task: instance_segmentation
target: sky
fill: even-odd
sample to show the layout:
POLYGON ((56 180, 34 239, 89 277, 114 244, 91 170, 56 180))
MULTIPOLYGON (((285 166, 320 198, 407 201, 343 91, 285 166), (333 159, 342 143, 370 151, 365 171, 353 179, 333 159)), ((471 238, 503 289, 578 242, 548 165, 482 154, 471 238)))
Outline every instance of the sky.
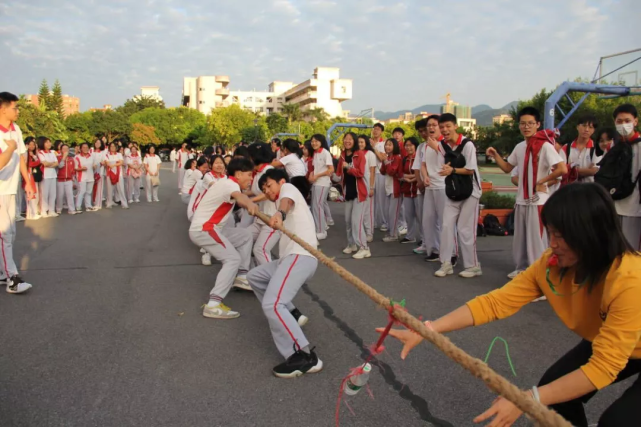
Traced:
POLYGON ((637 29, 641 14, 636 0, 548 0, 528 1, 492 0, 407 1, 360 0, 124 0, 3 0, 0 5, 0 90, 20 94, 37 92, 43 77, 51 84, 58 78, 66 94, 80 97, 82 110, 107 104, 116 106, 140 92, 140 86, 158 86, 167 106, 179 106, 184 76, 230 75, 230 90, 266 90, 271 80, 302 82, 310 78, 315 66, 340 67, 341 77, 353 79, 353 99, 343 105, 354 112, 369 108, 381 111, 393 111, 444 102, 442 96, 450 92, 454 101, 467 105, 488 104, 496 109, 514 100, 527 99, 544 87, 550 89, 563 81, 579 77, 592 78, 600 57, 641 47, 637 29))

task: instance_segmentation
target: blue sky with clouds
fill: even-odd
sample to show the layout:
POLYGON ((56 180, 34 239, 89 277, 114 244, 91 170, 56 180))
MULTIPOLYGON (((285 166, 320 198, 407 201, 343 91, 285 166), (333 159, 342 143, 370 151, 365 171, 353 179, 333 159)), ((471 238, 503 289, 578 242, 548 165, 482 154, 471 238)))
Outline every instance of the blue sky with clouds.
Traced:
POLYGON ((135 0, 3 0, 0 5, 0 54, 3 69, 0 75, 0 89, 18 93, 36 93, 43 77, 51 83, 60 78, 65 93, 81 97, 81 110, 106 104, 119 105, 145 85, 158 85, 168 105, 179 105, 183 76, 229 74, 233 90, 264 90, 272 80, 301 82, 309 78, 315 66, 340 66, 342 77, 354 79, 354 99, 344 106, 354 111, 372 107, 387 111, 443 102, 439 98, 449 91, 457 102, 470 105, 485 103, 497 108, 513 100, 526 98, 544 87, 550 88, 564 80, 592 76, 600 56, 640 47, 638 25, 641 14, 637 0, 552 0, 526 1, 492 0, 407 1, 361 0, 135 0))

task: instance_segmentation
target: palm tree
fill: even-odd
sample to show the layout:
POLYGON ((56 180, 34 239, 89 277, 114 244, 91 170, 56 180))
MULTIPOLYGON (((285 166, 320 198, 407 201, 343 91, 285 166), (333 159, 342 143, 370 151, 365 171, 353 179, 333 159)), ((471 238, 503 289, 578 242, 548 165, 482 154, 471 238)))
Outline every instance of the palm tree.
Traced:
POLYGON ((283 115, 287 116, 288 120, 288 124, 291 125, 292 121, 300 121, 302 117, 302 113, 298 104, 284 104, 282 110, 283 115))
POLYGON ((305 116, 310 118, 313 122, 326 120, 329 118, 329 114, 326 113, 323 108, 319 107, 315 107, 306 111, 304 114, 305 116))

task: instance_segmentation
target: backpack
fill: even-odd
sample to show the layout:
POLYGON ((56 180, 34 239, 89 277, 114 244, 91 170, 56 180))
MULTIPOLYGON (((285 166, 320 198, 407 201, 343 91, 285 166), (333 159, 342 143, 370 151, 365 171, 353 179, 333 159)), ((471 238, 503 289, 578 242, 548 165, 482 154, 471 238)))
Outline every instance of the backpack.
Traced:
POLYGON ((613 200, 619 200, 624 199, 632 193, 639 180, 639 174, 633 180, 631 171, 633 154, 632 143, 638 143, 641 139, 638 139, 629 143, 622 142, 614 145, 603 157, 599 164, 599 170, 595 176, 595 182, 603 186, 610 194, 613 200))
POLYGON ((509 234, 504 227, 500 223, 498 219, 495 215, 489 214, 484 217, 483 223, 485 231, 488 235, 499 236, 506 236, 509 234))
POLYGON ((476 236, 479 237, 486 237, 487 235, 483 222, 480 216, 479 217, 477 223, 477 229, 476 236))
POLYGON ((514 218, 515 214, 515 210, 511 210, 513 211, 508 215, 506 219, 505 228, 509 235, 514 235, 514 222, 515 222, 514 218))
MULTIPOLYGON (((453 201, 460 201, 465 200, 471 196, 474 187, 473 183, 473 179, 476 179, 476 172, 472 175, 468 175, 452 174, 445 177, 445 182, 446 196, 453 201)), ((466 164, 465 158, 462 153, 465 146, 470 140, 464 137, 461 143, 454 151, 446 142, 442 141, 442 145, 445 151, 444 162, 455 168, 464 168, 466 164)))
MULTIPOLYGON (((571 183, 576 182, 579 178, 578 171, 576 167, 571 167, 566 174, 562 175, 560 187, 563 187, 571 183)), ((570 159, 571 143, 569 143, 564 146, 566 153, 566 164, 570 165, 570 159)), ((592 159, 596 148, 592 147, 590 150, 590 159, 592 159)))

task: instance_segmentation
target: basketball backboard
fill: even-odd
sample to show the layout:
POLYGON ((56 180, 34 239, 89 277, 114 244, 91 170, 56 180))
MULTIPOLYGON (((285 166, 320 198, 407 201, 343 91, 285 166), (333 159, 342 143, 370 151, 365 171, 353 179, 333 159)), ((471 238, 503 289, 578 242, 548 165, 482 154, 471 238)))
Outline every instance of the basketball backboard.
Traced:
POLYGON ((630 87, 637 86, 641 86, 641 49, 637 49, 601 57, 599 62, 598 79, 598 83, 613 84, 617 84, 630 87))

